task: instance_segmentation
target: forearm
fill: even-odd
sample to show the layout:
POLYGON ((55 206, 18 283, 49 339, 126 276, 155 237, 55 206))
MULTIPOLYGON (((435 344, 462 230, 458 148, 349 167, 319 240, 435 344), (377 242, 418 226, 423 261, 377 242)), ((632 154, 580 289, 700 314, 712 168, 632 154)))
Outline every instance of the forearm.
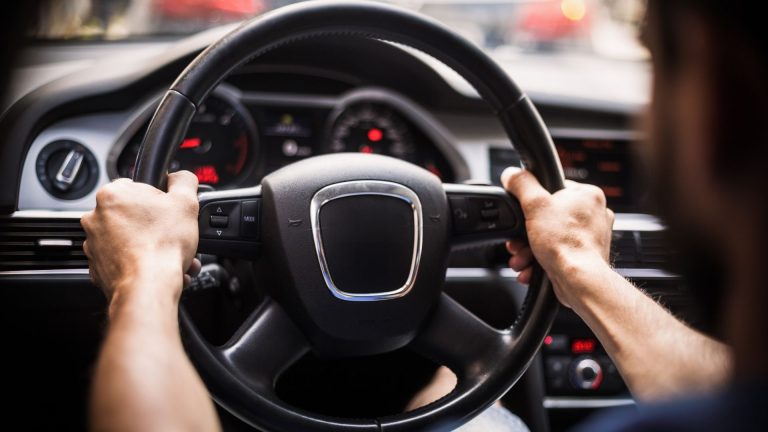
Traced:
POLYGON ((558 282, 571 285, 567 288, 586 293, 571 305, 594 332, 616 364, 632 393, 637 399, 646 401, 672 397, 686 392, 710 390, 722 384, 729 376, 731 361, 730 351, 727 346, 692 329, 676 318, 665 309, 606 265, 601 268, 587 272, 581 269, 588 267, 575 268, 568 281, 558 282))
POLYGON ((177 299, 162 295, 166 290, 159 289, 158 284, 182 283, 181 275, 174 269, 164 269, 151 275, 141 276, 128 283, 145 285, 140 290, 138 286, 118 291, 111 303, 109 328, 95 371, 91 410, 91 422, 94 430, 198 430, 211 431, 219 428, 215 411, 204 386, 186 356, 179 335, 177 317, 177 299))

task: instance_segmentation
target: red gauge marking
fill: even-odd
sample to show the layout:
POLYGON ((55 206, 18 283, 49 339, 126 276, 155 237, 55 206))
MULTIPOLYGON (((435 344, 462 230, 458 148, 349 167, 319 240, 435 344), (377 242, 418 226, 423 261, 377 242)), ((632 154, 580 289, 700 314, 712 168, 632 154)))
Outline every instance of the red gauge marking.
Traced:
POLYGON ((551 335, 547 335, 544 340, 544 345, 551 345, 553 341, 553 337, 551 335))
POLYGON ((198 179, 199 183, 212 184, 217 184, 219 181, 219 176, 216 170, 216 167, 212 165, 204 165, 196 168, 194 172, 198 179))
POLYGON ((247 161, 248 151, 248 141, 247 136, 244 134, 238 137, 233 146, 237 149, 237 160, 233 163, 227 165, 226 170, 233 175, 237 175, 241 173, 247 161))
POLYGON ((361 153, 370 154, 374 153, 374 150, 372 146, 368 145, 362 145, 359 150, 361 153))
POLYGON ((187 138, 183 140, 180 146, 180 149, 184 149, 195 148, 199 147, 201 144, 201 139, 199 138, 194 137, 192 138, 187 138))
POLYGON ((437 177, 442 179, 442 174, 435 164, 431 163, 426 164, 426 169, 437 177))
POLYGON ((376 128, 372 128, 368 131, 367 135, 368 139, 372 142, 378 142, 382 140, 383 138, 383 133, 381 129, 376 128))

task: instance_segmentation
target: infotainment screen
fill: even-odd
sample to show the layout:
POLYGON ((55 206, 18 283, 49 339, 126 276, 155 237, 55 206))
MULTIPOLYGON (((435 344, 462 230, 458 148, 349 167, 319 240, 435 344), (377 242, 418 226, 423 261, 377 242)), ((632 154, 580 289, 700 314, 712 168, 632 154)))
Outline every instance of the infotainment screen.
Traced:
MULTIPOLYGON (((627 140, 602 139, 562 138, 554 138, 555 144, 567 179, 598 186, 604 191, 610 208, 618 212, 637 212, 638 201, 633 191, 634 187, 630 146, 631 142, 627 140)), ((520 158, 515 150, 494 148, 490 150, 491 170, 491 179, 494 184, 499 184, 499 177, 504 168, 511 165, 520 165, 520 158)))

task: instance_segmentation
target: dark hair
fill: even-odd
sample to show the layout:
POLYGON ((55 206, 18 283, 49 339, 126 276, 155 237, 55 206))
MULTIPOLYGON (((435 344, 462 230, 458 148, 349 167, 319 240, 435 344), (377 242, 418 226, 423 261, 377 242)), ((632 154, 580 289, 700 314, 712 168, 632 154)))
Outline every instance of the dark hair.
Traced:
POLYGON ((766 31, 766 21, 763 12, 765 5, 761 2, 750 0, 649 0, 649 10, 658 15, 658 21, 661 26, 664 55, 671 57, 672 63, 677 52, 677 46, 674 36, 682 13, 693 13, 703 18, 714 25, 722 31, 738 33, 742 39, 754 52, 762 55, 764 59, 768 57, 768 31, 766 31))
POLYGON ((674 74, 682 58, 681 37, 685 31, 683 17, 694 16, 704 21, 712 30, 716 37, 711 46, 713 56, 711 67, 716 110, 712 127, 716 143, 715 160, 723 181, 739 187, 747 186, 752 190, 768 188, 768 182, 765 177, 765 165, 768 154, 768 129, 765 124, 768 119, 768 24, 762 11, 764 3, 747 0, 649 0, 648 11, 655 23, 657 45, 655 55, 659 66, 658 70, 665 74, 674 74))
MULTIPOLYGON (((768 42, 763 21, 762 3, 742 0, 648 0, 648 40, 652 43, 656 80, 664 81, 663 91, 669 90, 688 77, 680 72, 694 63, 686 63, 687 24, 694 18, 708 30, 707 50, 712 54, 696 67, 706 68, 712 101, 709 125, 704 125, 712 140, 712 171, 722 185, 761 219, 768 215, 768 171, 765 167, 768 151, 768 42)), ((688 215, 675 207, 675 196, 660 188, 659 183, 656 192, 660 210, 670 226, 667 235, 680 253, 669 264, 674 272, 684 275, 697 302, 710 322, 708 327, 721 329, 725 301, 728 282, 734 279, 723 249, 711 243, 711 238, 687 221, 688 215)), ((665 171, 670 172, 685 161, 674 155, 674 136, 667 130, 655 138, 663 141, 660 147, 667 157, 665 171)), ((668 102, 673 95, 658 94, 657 108, 668 102)), ((756 226, 754 236, 765 236, 765 227, 756 226)))

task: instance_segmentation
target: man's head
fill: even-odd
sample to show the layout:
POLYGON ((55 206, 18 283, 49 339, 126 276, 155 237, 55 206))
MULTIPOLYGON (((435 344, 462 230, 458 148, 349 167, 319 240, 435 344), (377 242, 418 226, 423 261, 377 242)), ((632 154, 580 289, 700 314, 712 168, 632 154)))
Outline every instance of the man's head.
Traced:
MULTIPOLYGON (((645 39, 653 54, 654 81, 649 119, 650 132, 645 160, 651 173, 660 211, 668 222, 684 257, 690 258, 683 264, 709 313, 719 310, 722 282, 734 276, 720 270, 727 268, 732 272, 735 249, 735 239, 744 238, 751 230, 753 236, 762 236, 765 230, 758 222, 765 219, 768 182, 768 168, 764 167, 768 150, 768 40, 761 3, 744 0, 649 0, 645 39)), ((753 253, 745 243, 743 253, 753 253)))

